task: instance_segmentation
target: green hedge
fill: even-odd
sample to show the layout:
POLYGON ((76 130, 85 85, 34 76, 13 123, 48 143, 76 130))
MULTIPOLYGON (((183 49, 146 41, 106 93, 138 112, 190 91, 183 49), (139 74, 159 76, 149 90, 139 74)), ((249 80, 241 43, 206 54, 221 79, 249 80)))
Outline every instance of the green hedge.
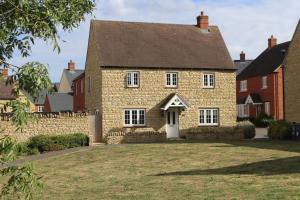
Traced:
POLYGON ((292 139, 292 133, 293 129, 292 128, 292 124, 286 121, 280 120, 281 121, 276 121, 270 124, 270 125, 268 129, 268 135, 270 139, 278 139, 283 140, 292 139))
POLYGON ((243 135, 244 135, 244 139, 250 139, 254 138, 256 133, 255 132, 255 125, 249 121, 240 121, 242 122, 238 122, 237 127, 238 129, 242 129, 243 135))
POLYGON ((55 151, 60 150, 77 147, 84 146, 88 146, 89 144, 89 139, 87 135, 79 133, 76 134, 62 135, 51 136, 53 135, 41 135, 35 136, 31 138, 30 139, 27 146, 28 148, 29 149, 35 152, 37 150, 41 153, 51 151, 55 151))

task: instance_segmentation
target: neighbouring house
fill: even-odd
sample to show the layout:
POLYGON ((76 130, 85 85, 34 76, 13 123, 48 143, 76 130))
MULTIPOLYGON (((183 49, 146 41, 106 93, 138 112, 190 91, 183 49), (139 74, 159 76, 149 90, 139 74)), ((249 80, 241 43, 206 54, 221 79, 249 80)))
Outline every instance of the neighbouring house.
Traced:
POLYGON ((294 34, 291 42, 289 46, 288 53, 285 59, 284 64, 284 93, 285 115, 285 119, 291 122, 295 122, 300 123, 300 67, 300 19, 299 21, 294 34))
POLYGON ((238 60, 234 60, 234 63, 237 70, 236 73, 238 76, 250 63, 254 60, 246 60, 246 54, 242 51, 240 54, 240 59, 238 60))
POLYGON ((68 64, 68 68, 63 70, 63 71, 60 82, 57 86, 58 88, 58 92, 61 93, 73 93, 72 86, 73 80, 79 76, 83 73, 84 73, 84 70, 80 69, 76 69, 76 65, 71 59, 70 62, 68 64))
POLYGON ((94 142, 103 141, 108 134, 116 132, 121 134, 125 133, 154 132, 166 132, 166 138, 178 138, 184 130, 192 128, 223 127, 234 126, 236 122, 236 69, 218 27, 209 25, 208 17, 202 12, 197 18, 197 25, 191 25, 127 22, 92 20, 90 30, 85 71, 85 93, 86 107, 91 114, 97 116, 97 128, 94 142))
POLYGON ((68 68, 63 70, 63 71, 60 82, 54 84, 54 89, 57 91, 51 94, 47 94, 45 100, 45 112, 69 112, 74 111, 73 97, 74 93, 73 81, 78 77, 84 74, 84 70, 80 69, 76 69, 76 64, 71 59, 68 64, 68 68))
POLYGON ((277 39, 272 35, 268 40, 268 47, 254 60, 240 73, 237 76, 237 82, 236 87, 237 95, 237 103, 238 117, 242 118, 253 117, 257 117, 259 113, 263 112, 277 120, 284 119, 283 92, 283 62, 289 48, 290 42, 285 42, 277 45, 277 39))
POLYGON ((73 90, 73 110, 74 112, 85 111, 85 82, 84 84, 85 73, 80 74, 78 77, 73 80, 73 86, 72 84, 73 90))
MULTIPOLYGON (((0 113, 7 113, 11 112, 11 110, 7 104, 8 103, 13 100, 16 100, 16 97, 12 94, 13 86, 14 85, 6 85, 6 81, 9 76, 8 70, 7 68, 3 68, 1 73, 0 76, 0 113)), ((19 96, 18 99, 24 102, 25 100, 26 102, 27 95, 26 97, 25 92, 21 91, 19 96)), ((30 104, 30 108, 29 108, 31 112, 35 112, 36 108, 34 102, 31 101, 31 99, 28 99, 30 104)))

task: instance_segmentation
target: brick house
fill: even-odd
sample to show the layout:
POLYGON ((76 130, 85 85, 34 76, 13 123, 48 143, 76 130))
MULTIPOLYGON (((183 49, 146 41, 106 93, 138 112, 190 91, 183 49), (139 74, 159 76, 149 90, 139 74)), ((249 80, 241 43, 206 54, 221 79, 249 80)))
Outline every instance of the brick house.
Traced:
POLYGON ((247 117, 256 117, 259 113, 263 112, 275 119, 279 120, 284 118, 283 99, 283 79, 282 75, 283 71, 283 62, 289 47, 290 42, 280 43, 282 44, 277 44, 277 39, 272 35, 268 40, 268 45, 267 49, 262 52, 256 59, 252 61, 250 65, 245 68, 241 73, 237 75, 237 82, 236 86, 237 96, 237 103, 238 117, 244 118, 247 117))
POLYGON ((208 17, 203 12, 197 18, 197 25, 187 25, 129 22, 124 22, 93 20, 91 22, 85 72, 85 97, 87 110, 91 113, 99 116, 97 121, 99 129, 96 133, 94 141, 102 141, 110 132, 141 132, 145 131, 166 132, 166 138, 175 138, 180 136, 181 131, 195 127, 217 127, 234 126, 236 122, 236 107, 235 68, 224 41, 217 26, 209 26, 208 17))
POLYGON ((285 114, 285 119, 291 122, 295 122, 300 123, 300 67, 300 19, 299 21, 294 34, 291 42, 289 48, 287 55, 284 62, 284 94, 285 114))
POLYGON ((72 88, 73 86, 73 110, 74 112, 85 111, 85 83, 84 79, 85 77, 85 73, 83 73, 76 78, 73 81, 72 88))

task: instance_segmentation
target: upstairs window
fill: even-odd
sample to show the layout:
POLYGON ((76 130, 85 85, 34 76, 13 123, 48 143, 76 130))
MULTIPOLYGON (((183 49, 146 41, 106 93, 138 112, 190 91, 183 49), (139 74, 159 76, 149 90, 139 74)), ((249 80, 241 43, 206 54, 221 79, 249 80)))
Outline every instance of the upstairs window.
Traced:
POLYGON ((263 76, 262 79, 262 89, 266 89, 267 87, 267 76, 263 76))
POLYGON ((247 91, 247 80, 242 80, 244 81, 240 81, 240 92, 244 92, 247 91))
POLYGON ((199 114, 199 125, 202 126, 214 126, 218 125, 219 121, 219 110, 217 109, 200 109, 199 114))
POLYGON ((178 73, 174 72, 167 72, 166 75, 166 87, 177 87, 178 81, 178 73))
POLYGON ((214 88, 214 74, 203 74, 203 88, 214 88))
POLYGON ((124 112, 124 124, 126 127, 141 126, 145 126, 146 122, 145 113, 145 109, 125 109, 124 112))
POLYGON ((127 72, 127 76, 126 80, 127 84, 127 87, 139 87, 139 72, 127 72))

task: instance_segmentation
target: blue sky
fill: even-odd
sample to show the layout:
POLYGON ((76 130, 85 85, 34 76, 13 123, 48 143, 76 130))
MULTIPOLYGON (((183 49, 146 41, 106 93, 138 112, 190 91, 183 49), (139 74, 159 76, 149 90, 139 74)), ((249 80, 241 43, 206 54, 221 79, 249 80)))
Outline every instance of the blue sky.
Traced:
POLYGON ((31 57, 23 58, 16 52, 14 58, 11 62, 17 65, 21 65, 29 61, 38 61, 49 65, 50 76, 53 81, 59 81, 63 68, 67 68, 67 63, 71 59, 75 62, 78 68, 84 68, 88 38, 89 26, 89 22, 91 18, 110 20, 135 21, 188 24, 196 24, 195 17, 203 10, 210 18, 210 24, 219 26, 230 53, 233 59, 237 59, 241 50, 246 51, 246 58, 255 58, 260 52, 266 48, 268 38, 272 34, 278 38, 278 42, 284 42, 290 40, 294 31, 300 16, 299 12, 300 8, 300 0, 194 0, 98 0, 96 9, 94 12, 94 17, 88 16, 86 20, 77 29, 70 33, 66 33, 60 32, 61 39, 66 42, 60 42, 61 48, 61 53, 53 52, 51 45, 39 40, 32 49, 31 57))

